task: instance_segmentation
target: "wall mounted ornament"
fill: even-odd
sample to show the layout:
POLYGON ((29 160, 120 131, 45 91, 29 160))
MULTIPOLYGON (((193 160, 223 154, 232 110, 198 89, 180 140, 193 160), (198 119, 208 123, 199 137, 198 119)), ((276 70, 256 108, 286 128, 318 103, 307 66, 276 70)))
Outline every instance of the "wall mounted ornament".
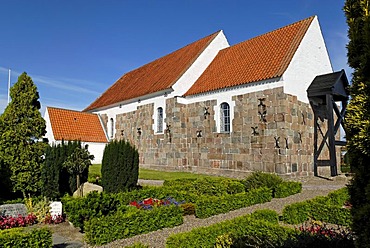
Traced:
POLYGON ((172 139, 172 138, 171 129, 170 131, 171 126, 170 124, 166 124, 165 134, 168 141, 171 143, 172 139))
POLYGON ((204 107, 204 119, 207 119, 207 115, 208 117, 210 115, 209 111, 209 107, 204 107))
POLYGON ((265 103, 264 105, 265 98, 260 98, 258 99, 259 101, 258 108, 258 112, 260 119, 261 122, 267 122, 266 117, 267 112, 266 107, 265 103))
POLYGON ((275 148, 280 148, 279 142, 280 138, 281 137, 274 137, 275 141, 275 148))
POLYGON ((141 136, 142 132, 141 128, 139 128, 141 127, 137 128, 137 133, 139 138, 141 136))
POLYGON ((258 129, 258 126, 254 126, 256 127, 251 127, 253 131, 252 130, 252 135, 257 136, 255 135, 259 135, 259 133, 257 129, 258 129))
POLYGON ((202 130, 197 130, 196 133, 197 138, 203 137, 202 136, 202 130))

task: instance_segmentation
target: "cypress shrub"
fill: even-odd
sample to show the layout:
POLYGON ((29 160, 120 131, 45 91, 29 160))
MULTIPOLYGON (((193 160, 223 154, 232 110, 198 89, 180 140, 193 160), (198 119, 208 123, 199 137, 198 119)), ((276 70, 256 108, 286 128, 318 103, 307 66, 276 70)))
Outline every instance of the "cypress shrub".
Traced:
POLYGON ((115 140, 106 145, 103 156, 101 172, 102 174, 102 185, 105 191, 112 193, 123 191, 127 191, 132 189, 136 187, 138 179, 139 165, 139 154, 136 148, 126 141, 122 140, 119 141, 115 140))
MULTIPOLYGON (((73 152, 77 147, 81 147, 81 142, 77 141, 69 142, 65 143, 63 140, 62 143, 57 145, 49 146, 46 148, 45 155, 45 159, 41 174, 42 184, 41 192, 43 196, 48 197, 52 199, 58 198, 66 194, 72 195, 77 188, 76 181, 76 175, 70 175, 67 171, 62 165, 73 152)), ((87 182, 88 174, 88 168, 84 170, 84 171, 80 180, 81 183, 87 182)))

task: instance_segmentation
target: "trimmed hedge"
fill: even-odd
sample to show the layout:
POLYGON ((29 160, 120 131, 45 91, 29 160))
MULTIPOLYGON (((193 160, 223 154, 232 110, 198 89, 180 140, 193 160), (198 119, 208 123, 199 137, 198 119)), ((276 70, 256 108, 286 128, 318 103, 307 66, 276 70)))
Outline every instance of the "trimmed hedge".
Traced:
POLYGON ((322 221, 333 224, 348 226, 351 224, 351 215, 349 209, 343 208, 343 204, 348 200, 348 192, 346 188, 343 188, 330 193, 325 197, 321 196, 314 198, 314 199, 296 203, 286 206, 283 210, 283 219, 285 223, 292 224, 299 224, 311 219, 322 221))
POLYGON ((205 218, 222 213, 224 213, 241 208, 250 206, 252 205, 266 202, 271 201, 272 197, 271 189, 264 187, 261 188, 253 189, 246 193, 241 193, 232 195, 228 195, 220 197, 215 197, 205 196, 201 197, 196 203, 196 209, 195 213, 197 218, 205 218))
POLYGON ((227 246, 219 246, 223 243, 235 243, 241 240, 245 241, 250 237, 249 243, 253 243, 256 239, 268 242, 271 247, 275 247, 282 246, 286 240, 293 239, 298 232, 296 230, 278 225, 276 219, 278 215, 269 210, 259 210, 250 215, 246 215, 222 222, 206 227, 195 228, 189 232, 171 235, 166 242, 166 247, 170 248, 187 247, 191 248, 196 247, 214 247, 220 245, 217 247, 229 247, 227 246), (267 216, 266 220, 263 216, 267 216))
POLYGON ((26 248, 40 247, 43 248, 52 247, 52 234, 50 230, 45 228, 35 229, 29 230, 31 229, 19 228, 11 228, 13 229, 4 230, 0 231, 0 248, 15 248, 19 247, 26 248))
POLYGON ((62 200, 63 206, 68 219, 74 226, 79 227, 83 232, 84 228, 84 222, 92 218, 101 217, 108 215, 117 211, 125 212, 128 204, 133 201, 139 201, 148 198, 164 199, 171 196, 179 202, 184 201, 187 203, 195 203, 197 196, 195 195, 184 192, 174 191, 168 188, 162 187, 149 187, 142 190, 137 190, 129 192, 111 193, 101 193, 93 192, 82 198, 76 198, 68 196, 63 197, 62 200))
POLYGON ((245 192, 244 185, 240 180, 227 178, 218 178, 206 177, 208 178, 191 179, 187 179, 167 180, 164 182, 164 186, 173 189, 171 190, 176 190, 189 192, 198 195, 221 196, 229 194, 235 194, 245 192))
POLYGON ((302 184, 299 182, 287 181, 285 181, 279 184, 275 187, 274 198, 284 198, 301 192, 302 190, 302 184))
POLYGON ((172 205, 170 206, 166 206, 155 208, 151 210, 139 210, 132 207, 125 213, 117 212, 112 215, 97 218, 93 218, 90 220, 85 222, 85 236, 88 243, 96 245, 102 245, 118 239, 122 239, 168 227, 173 227, 183 223, 182 210, 180 207, 172 205))

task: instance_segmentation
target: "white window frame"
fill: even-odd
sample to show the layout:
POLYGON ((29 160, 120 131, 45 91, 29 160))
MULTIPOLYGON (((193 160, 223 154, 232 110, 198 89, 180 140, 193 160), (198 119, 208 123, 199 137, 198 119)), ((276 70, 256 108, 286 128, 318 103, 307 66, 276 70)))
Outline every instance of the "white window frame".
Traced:
POLYGON ((219 133, 232 133, 233 131, 233 125, 232 125, 234 117, 234 113, 235 101, 232 100, 232 96, 230 95, 225 95, 221 96, 217 96, 216 98, 217 102, 215 106, 214 104, 213 110, 214 108, 214 119, 216 126, 216 132, 219 133), (221 126, 222 125, 221 120, 221 105, 222 103, 226 103, 229 105, 229 109, 230 125, 229 131, 224 132, 221 126))
POLYGON ((230 108, 230 104, 229 104, 226 102, 222 102, 220 105, 220 132, 223 133, 230 133, 231 129, 231 125, 230 108))
POLYGON ((164 114, 163 109, 162 107, 158 107, 157 110, 157 128, 156 132, 159 133, 163 133, 164 131, 164 114))

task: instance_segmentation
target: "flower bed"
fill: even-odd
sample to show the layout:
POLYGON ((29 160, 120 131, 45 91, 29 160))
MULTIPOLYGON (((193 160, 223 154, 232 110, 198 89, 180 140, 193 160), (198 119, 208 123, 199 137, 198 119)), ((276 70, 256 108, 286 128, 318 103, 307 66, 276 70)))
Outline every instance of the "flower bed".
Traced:
POLYGON ((37 222, 37 218, 34 214, 30 214, 24 217, 20 215, 18 217, 4 216, 0 216, 0 230, 7 229, 18 227, 24 227, 30 225, 36 224, 37 222))
POLYGON ((141 201, 133 201, 129 203, 130 206, 134 206, 139 209, 147 210, 149 209, 153 209, 153 207, 167 206, 172 204, 177 206, 177 205, 185 203, 184 201, 180 202, 176 201, 174 198, 170 197, 160 200, 155 198, 150 197, 141 201))

